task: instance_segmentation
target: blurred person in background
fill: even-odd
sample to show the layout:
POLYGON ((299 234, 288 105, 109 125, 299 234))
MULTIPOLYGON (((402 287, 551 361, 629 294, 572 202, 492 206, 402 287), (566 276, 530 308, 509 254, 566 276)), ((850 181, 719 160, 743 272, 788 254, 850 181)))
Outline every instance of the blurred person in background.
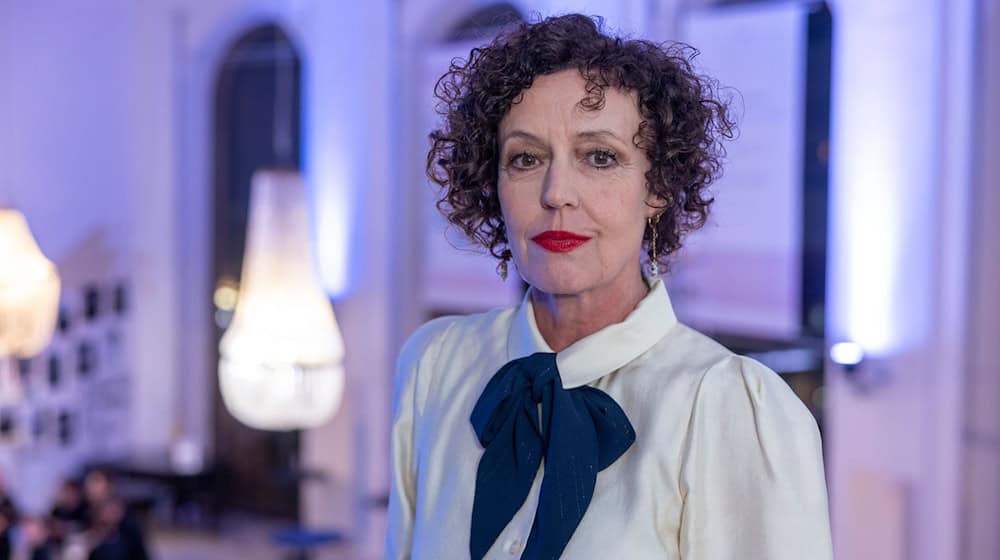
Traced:
POLYGON ((45 520, 37 517, 24 517, 19 527, 20 531, 20 547, 24 552, 18 557, 26 560, 53 560, 57 549, 50 540, 50 534, 45 520))
POLYGON ((443 188, 439 207, 449 220, 498 259, 502 276, 511 260, 529 289, 520 305, 481 314, 438 318, 421 327, 406 343, 399 357, 392 432, 392 472, 386 558, 450 559, 510 556, 534 559, 829 560, 832 555, 820 437, 813 417, 779 376, 759 362, 740 356, 677 321, 660 274, 661 265, 680 248, 685 235, 705 224, 712 200, 707 190, 720 171, 723 139, 732 137, 734 126, 712 80, 694 73, 690 48, 610 36, 590 17, 567 15, 520 26, 452 65, 435 87, 445 124, 432 133, 427 174, 443 188))
POLYGON ((89 513, 86 524, 91 550, 87 560, 145 560, 149 558, 143 529, 139 521, 129 512, 125 503, 116 493, 112 479, 107 473, 101 470, 92 470, 84 479, 86 506, 89 513))
POLYGON ((50 541, 57 547, 61 546, 68 534, 82 531, 88 525, 90 515, 89 508, 79 481, 71 479, 67 479, 62 482, 56 496, 55 503, 50 511, 49 522, 50 541))
POLYGON ((13 550, 13 536, 20 518, 18 511, 12 497, 8 494, 6 480, 0 476, 0 560, 7 560, 11 557, 13 550))
POLYGON ((114 498, 115 496, 113 483, 109 474, 101 469, 93 469, 85 475, 83 487, 85 504, 84 511, 91 510, 86 516, 86 520, 85 525, 92 525, 91 515, 96 514, 96 508, 101 504, 114 498))
POLYGON ((148 560, 149 557, 141 527, 135 519, 127 513, 126 507, 123 501, 117 498, 112 498, 94 506, 93 524, 90 529, 94 545, 87 560, 148 560))

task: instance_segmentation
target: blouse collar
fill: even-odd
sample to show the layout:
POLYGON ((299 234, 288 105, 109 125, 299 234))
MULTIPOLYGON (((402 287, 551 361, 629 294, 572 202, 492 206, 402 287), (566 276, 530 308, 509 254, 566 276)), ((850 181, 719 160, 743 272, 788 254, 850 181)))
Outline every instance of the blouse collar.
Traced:
MULTIPOLYGON (((568 389, 588 384, 622 367, 641 355, 662 339, 677 322, 669 297, 661 279, 654 279, 651 284, 650 290, 637 306, 622 322, 610 325, 579 340, 557 354, 556 361, 564 387, 568 389)), ((537 352, 553 352, 540 333, 536 324, 529 290, 516 310, 508 337, 508 359, 512 360, 530 355, 537 352)))

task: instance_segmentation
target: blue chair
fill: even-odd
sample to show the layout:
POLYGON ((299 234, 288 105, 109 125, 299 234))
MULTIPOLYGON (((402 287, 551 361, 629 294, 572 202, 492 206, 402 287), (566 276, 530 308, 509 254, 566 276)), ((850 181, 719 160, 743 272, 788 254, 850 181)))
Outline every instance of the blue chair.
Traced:
POLYGON ((272 541, 281 548, 290 549, 289 559, 307 560, 311 557, 311 553, 323 547, 343 543, 345 539, 342 533, 335 531, 312 530, 301 526, 295 526, 276 531, 272 536, 272 541))
MULTIPOLYGON (((297 525, 279 530, 272 534, 272 542, 279 547, 290 551, 288 556, 289 560, 309 560, 312 553, 324 547, 342 544, 347 540, 343 532, 334 530, 311 528, 297 525)), ((328 485, 329 479, 321 470, 309 469, 294 466, 283 473, 283 478, 299 485, 310 482, 318 483, 324 486, 328 485)))

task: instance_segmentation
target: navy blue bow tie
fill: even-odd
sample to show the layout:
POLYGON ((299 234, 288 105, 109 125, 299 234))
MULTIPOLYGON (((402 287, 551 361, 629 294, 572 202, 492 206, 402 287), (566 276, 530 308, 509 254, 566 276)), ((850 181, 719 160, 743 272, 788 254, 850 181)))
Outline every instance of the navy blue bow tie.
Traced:
POLYGON ((537 510, 522 560, 557 560, 580 522, 593 496, 597 473, 610 465, 630 447, 635 439, 635 432, 624 412, 610 396, 595 387, 583 386, 568 390, 563 388, 554 353, 536 353, 530 356, 511 361, 501 368, 488 383, 473 410, 471 421, 484 451, 478 466, 472 518, 470 553, 474 560, 482 559, 504 528, 524 503, 543 458, 545 467, 537 510))

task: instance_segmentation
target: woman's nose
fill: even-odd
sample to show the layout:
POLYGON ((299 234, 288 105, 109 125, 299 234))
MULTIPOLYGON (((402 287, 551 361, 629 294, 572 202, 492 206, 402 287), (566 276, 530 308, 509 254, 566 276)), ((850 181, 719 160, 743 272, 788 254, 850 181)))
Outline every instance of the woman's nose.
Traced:
POLYGON ((555 209, 569 206, 574 207, 579 205, 579 195, 572 167, 563 160, 554 159, 547 170, 542 190, 541 202, 543 207, 555 209))

